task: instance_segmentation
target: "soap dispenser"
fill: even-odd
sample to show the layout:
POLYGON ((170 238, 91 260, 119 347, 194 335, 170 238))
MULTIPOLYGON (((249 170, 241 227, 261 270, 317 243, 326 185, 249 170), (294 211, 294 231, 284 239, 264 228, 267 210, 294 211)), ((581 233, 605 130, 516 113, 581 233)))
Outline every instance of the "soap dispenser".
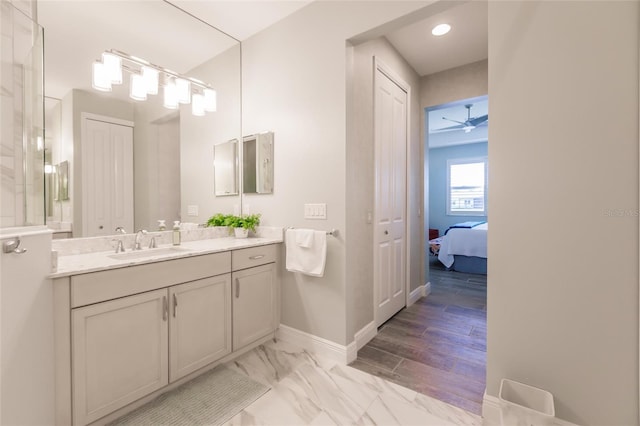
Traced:
POLYGON ((172 237, 173 246, 180 245, 181 241, 180 228, 180 222, 178 221, 174 221, 172 237))

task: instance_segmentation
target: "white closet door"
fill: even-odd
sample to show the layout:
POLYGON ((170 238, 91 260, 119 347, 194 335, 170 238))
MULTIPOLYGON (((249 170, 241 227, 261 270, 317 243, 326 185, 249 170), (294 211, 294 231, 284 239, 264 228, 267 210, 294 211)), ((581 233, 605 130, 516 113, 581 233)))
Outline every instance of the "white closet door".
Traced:
POLYGON ((113 160, 112 168, 111 217, 112 234, 115 228, 119 226, 124 228, 128 232, 135 232, 134 228, 134 208, 133 179, 133 128, 126 126, 111 124, 112 161, 113 160))
POLYGON ((133 232, 134 217, 133 198, 133 127, 88 118, 84 118, 84 132, 82 148, 82 190, 83 208, 82 217, 83 229, 82 236, 87 237, 113 234, 116 227, 120 226, 129 232, 133 232))
POLYGON ((376 173, 376 199, 374 237, 374 263, 375 315, 376 324, 378 327, 406 305, 406 188, 407 138, 407 92, 376 67, 375 84, 375 151, 376 173))

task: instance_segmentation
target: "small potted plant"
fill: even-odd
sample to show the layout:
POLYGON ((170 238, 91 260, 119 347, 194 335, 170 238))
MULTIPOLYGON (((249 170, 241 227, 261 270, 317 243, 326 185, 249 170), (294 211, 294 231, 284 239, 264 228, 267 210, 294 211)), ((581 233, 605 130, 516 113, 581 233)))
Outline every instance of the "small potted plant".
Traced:
POLYGON ((248 237, 248 232, 251 231, 255 233, 260 223, 260 214, 256 214, 244 216, 228 215, 217 213, 207 220, 207 227, 221 226, 228 227, 230 235, 233 232, 237 238, 244 238, 248 237))
POLYGON ((260 224, 260 214, 252 214, 254 215, 240 216, 234 216, 229 226, 233 228, 236 238, 248 238, 248 232, 251 231, 255 234, 257 226, 260 224))

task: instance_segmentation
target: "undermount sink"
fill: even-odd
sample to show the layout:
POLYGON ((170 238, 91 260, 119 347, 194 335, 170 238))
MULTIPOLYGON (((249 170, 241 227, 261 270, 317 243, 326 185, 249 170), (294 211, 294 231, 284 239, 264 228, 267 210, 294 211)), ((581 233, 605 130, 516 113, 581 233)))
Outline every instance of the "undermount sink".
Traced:
POLYGON ((190 251, 190 249, 182 247, 162 247, 164 248, 146 249, 138 250, 134 251, 124 252, 116 254, 108 255, 111 259, 124 260, 138 259, 150 257, 160 256, 190 251))

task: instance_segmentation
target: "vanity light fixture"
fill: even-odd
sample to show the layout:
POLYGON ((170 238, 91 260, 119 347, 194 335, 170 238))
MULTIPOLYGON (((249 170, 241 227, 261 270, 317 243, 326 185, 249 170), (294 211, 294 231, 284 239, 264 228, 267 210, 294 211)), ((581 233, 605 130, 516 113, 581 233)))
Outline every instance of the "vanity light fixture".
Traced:
POLYGON ((108 92, 112 90, 112 84, 110 78, 109 78, 104 65, 102 62, 97 61, 93 63, 92 70, 92 87, 97 90, 102 91, 108 92))
POLYGON ((143 66, 141 70, 143 79, 144 79, 144 83, 146 87, 146 94, 157 95, 158 93, 159 71, 153 68, 147 66, 143 66))
POLYGON ((432 29, 432 35, 437 36, 441 36, 446 34, 451 30, 451 26, 448 24, 445 23, 437 25, 432 29))
POLYGON ((101 60, 93 63, 92 85, 94 89, 102 91, 112 91, 112 84, 123 84, 123 70, 131 73, 130 82, 130 98, 137 100, 146 100, 148 95, 156 95, 159 91, 159 82, 163 80, 163 105, 170 109, 177 109, 179 105, 192 103, 192 114, 202 116, 207 112, 215 112, 217 107, 216 91, 210 85, 192 77, 188 77, 151 63, 145 60, 114 49, 103 52, 101 60))
POLYGON ((163 87, 164 95, 164 101, 163 103, 165 108, 172 109, 178 109, 179 104, 178 102, 177 89, 175 83, 172 79, 168 79, 163 87))
POLYGON ((104 52, 102 55, 102 61, 104 69, 106 73, 106 77, 111 81, 111 84, 122 84, 123 80, 122 71, 122 60, 120 57, 108 52, 104 52))
POLYGON ((143 101, 147 99, 147 89, 146 82, 143 75, 139 74, 131 74, 130 81, 130 98, 135 99, 133 100, 143 101))
POLYGON ((205 100, 204 95, 200 94, 194 94, 192 97, 192 114, 195 116, 204 116, 205 114, 205 107, 204 102, 205 100))

